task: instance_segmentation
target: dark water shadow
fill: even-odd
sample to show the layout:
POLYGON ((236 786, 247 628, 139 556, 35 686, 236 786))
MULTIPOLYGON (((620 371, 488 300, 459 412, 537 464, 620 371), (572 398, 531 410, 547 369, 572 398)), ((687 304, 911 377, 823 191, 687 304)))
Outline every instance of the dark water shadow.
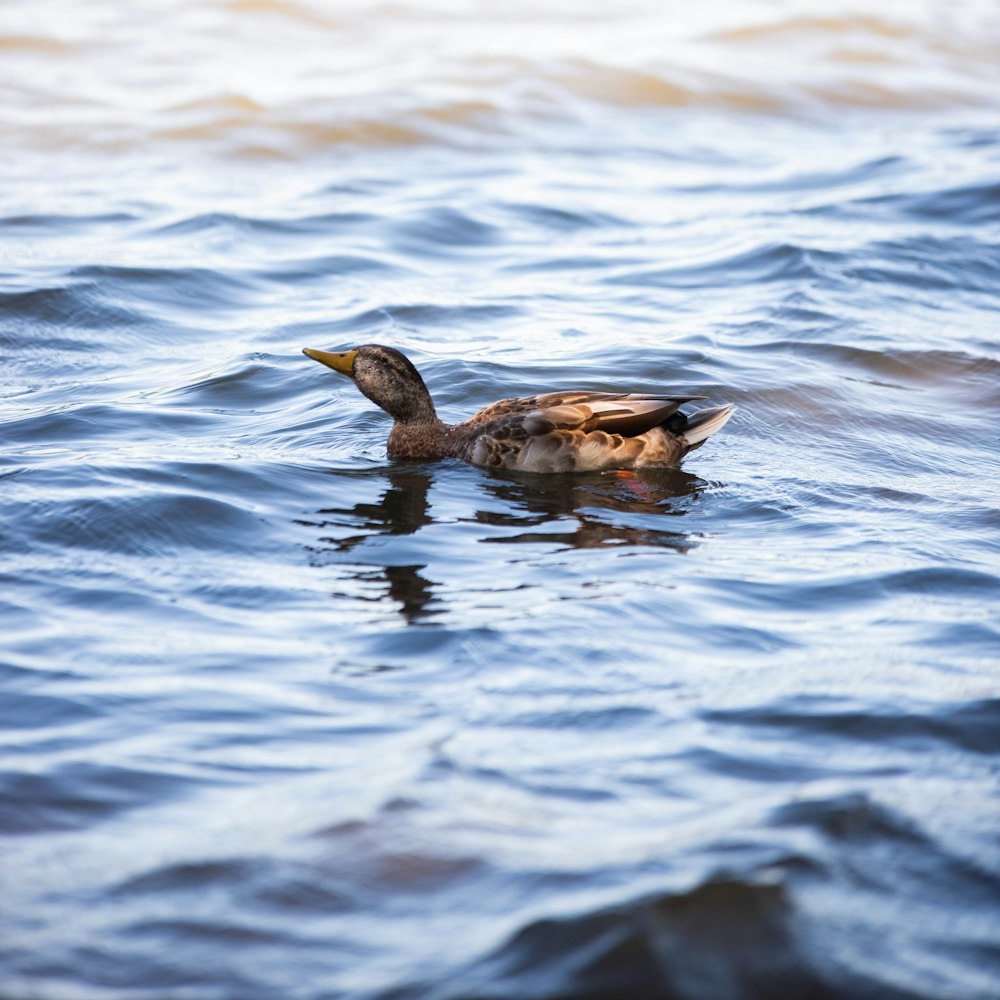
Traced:
MULTIPOLYGON (((620 547, 657 547, 684 554, 697 544, 697 536, 674 527, 709 484, 679 469, 578 475, 499 475, 452 465, 432 466, 402 463, 383 469, 335 475, 370 483, 374 478, 385 483, 379 499, 319 509, 314 518, 295 521, 317 532, 316 542, 306 546, 312 566, 341 565, 363 593, 374 597, 353 596, 360 600, 392 599, 408 623, 415 623, 448 610, 436 593, 439 583, 426 576, 428 561, 419 559, 428 545, 372 547, 373 541, 419 535, 422 530, 444 520, 486 527, 478 543, 555 546, 555 551, 620 547), (430 498, 434 484, 449 485, 443 477, 454 476, 457 467, 482 490, 478 504, 474 491, 464 491, 457 501, 454 494, 433 505, 430 498), (447 507, 447 513, 433 514, 434 506, 447 507)), ((446 565, 450 554, 434 545, 446 565)))
POLYGON ((456 976, 456 982, 445 991, 430 994, 442 1000, 482 1000, 498 997, 588 998, 628 998, 632 1000, 724 1000, 728 998, 824 998, 876 995, 868 992, 840 993, 830 987, 800 942, 792 899, 785 885, 773 877, 720 876, 684 892, 667 892, 576 915, 539 919, 522 927, 503 945, 456 976))

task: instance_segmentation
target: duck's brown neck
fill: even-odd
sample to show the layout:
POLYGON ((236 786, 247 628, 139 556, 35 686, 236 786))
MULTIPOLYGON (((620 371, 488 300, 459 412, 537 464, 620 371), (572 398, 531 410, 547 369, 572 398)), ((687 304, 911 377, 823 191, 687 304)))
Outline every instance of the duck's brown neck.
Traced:
POLYGON ((387 445, 388 454, 391 458, 421 460, 435 460, 450 456, 450 428, 435 416, 430 420, 416 422, 396 420, 389 434, 387 445))

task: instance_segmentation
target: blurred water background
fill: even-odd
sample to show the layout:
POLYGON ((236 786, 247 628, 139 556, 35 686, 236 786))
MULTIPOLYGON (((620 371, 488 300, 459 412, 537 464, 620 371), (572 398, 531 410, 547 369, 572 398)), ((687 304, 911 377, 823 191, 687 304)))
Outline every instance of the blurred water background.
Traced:
POLYGON ((1000 997, 998 417, 1000 413, 1000 6, 990 0, 602 2, 299 0, 7 0, 0 10, 0 658, 0 995, 6 1000, 230 1000, 835 997, 984 999, 1000 997), (388 421, 347 383, 299 354, 377 341, 409 352, 450 420, 498 398, 551 388, 680 389, 739 404, 736 418, 679 469, 637 476, 509 477, 457 464, 390 464, 383 453, 388 421))

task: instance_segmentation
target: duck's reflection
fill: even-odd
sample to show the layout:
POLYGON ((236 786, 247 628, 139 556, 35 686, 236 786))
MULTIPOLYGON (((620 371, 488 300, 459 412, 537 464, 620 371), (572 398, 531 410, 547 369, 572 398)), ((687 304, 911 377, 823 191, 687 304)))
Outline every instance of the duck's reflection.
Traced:
POLYGON ((684 552, 697 544, 690 534, 676 529, 649 525, 649 515, 682 515, 689 504, 707 485, 704 481, 679 469, 644 472, 620 471, 585 476, 527 476, 516 479, 495 477, 484 480, 485 489, 504 503, 505 511, 485 510, 478 511, 475 518, 482 523, 529 530, 482 540, 503 543, 529 543, 550 542, 565 548, 592 548, 614 546, 657 546, 684 552), (642 525, 629 523, 628 514, 646 515, 642 525), (555 530, 550 532, 534 530, 550 524, 555 530))
MULTIPOLYGON (((473 470, 463 470, 484 493, 478 510, 448 510, 448 520, 490 526, 479 542, 555 546, 560 549, 623 546, 653 546, 685 553, 698 543, 691 533, 677 530, 678 519, 706 487, 706 482, 679 469, 651 472, 620 472, 579 476, 548 475, 500 476, 473 470)), ((362 478, 369 483, 374 477, 386 484, 379 500, 318 510, 318 519, 298 522, 319 531, 316 543, 308 547, 313 565, 340 564, 361 588, 358 599, 376 587, 375 601, 388 596, 408 622, 414 623, 445 610, 435 592, 439 584, 425 575, 427 564, 406 557, 425 550, 418 543, 411 549, 378 544, 396 536, 416 535, 436 521, 429 498, 435 475, 454 475, 454 467, 400 464, 362 478)))
MULTIPOLYGON (((345 508, 332 507, 318 510, 319 520, 298 522, 333 534, 322 534, 315 545, 307 547, 314 565, 341 562, 343 556, 373 538, 416 534, 420 528, 433 523, 428 496, 432 479, 420 466, 398 466, 387 472, 388 487, 375 503, 361 502, 345 508)), ((373 558, 362 563, 346 563, 357 570, 352 575, 355 580, 369 586, 373 583, 385 583, 385 594, 398 604, 400 613, 410 622, 438 613, 440 609, 432 607, 434 582, 421 575, 427 564, 397 564, 386 561, 376 564, 373 558)))

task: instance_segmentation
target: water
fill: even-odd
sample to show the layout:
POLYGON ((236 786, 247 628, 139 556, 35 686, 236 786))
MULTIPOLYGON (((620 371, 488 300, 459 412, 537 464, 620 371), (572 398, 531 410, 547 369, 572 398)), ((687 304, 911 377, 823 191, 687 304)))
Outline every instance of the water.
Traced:
POLYGON ((410 3, 167 0, 140 6, 9 2, 0 25, 0 259, 3 768, 0 780, 0 994, 5 1000, 665 997, 1000 997, 998 486, 1000 223, 1000 18, 994 3, 806 3, 710 3, 669 15, 659 5, 410 3), (500 476, 456 463, 399 465, 384 459, 386 419, 346 382, 301 356, 302 346, 339 349, 370 341, 393 344, 415 359, 448 420, 505 396, 568 387, 692 392, 740 406, 732 422, 678 469, 623 476, 500 476))

